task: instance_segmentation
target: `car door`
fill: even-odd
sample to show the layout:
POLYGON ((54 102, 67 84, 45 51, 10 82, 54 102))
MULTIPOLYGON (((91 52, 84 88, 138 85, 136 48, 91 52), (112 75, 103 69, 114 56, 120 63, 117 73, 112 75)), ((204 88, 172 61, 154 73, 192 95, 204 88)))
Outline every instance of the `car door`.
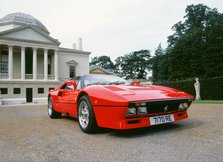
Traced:
POLYGON ((76 87, 71 84, 69 83, 71 82, 66 82, 64 87, 60 91, 59 97, 61 108, 63 113, 66 113, 72 116, 74 115, 72 114, 76 114, 76 100, 78 93, 78 91, 76 87))

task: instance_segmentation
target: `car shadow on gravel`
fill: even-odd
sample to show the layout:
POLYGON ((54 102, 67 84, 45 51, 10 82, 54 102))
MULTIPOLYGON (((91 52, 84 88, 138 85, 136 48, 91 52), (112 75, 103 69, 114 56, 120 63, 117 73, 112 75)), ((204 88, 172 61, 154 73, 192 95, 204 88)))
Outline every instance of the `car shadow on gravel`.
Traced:
POLYGON ((159 125, 153 126, 142 128, 127 130, 121 130, 115 131, 110 133, 110 135, 119 137, 128 138, 135 138, 145 136, 151 136, 160 134, 172 131, 172 130, 179 129, 180 127, 180 125, 174 124, 162 124, 164 125, 159 125))
MULTIPOLYGON (((158 125, 148 127, 140 128, 125 130, 117 130, 106 128, 98 128, 93 134, 93 135, 100 134, 107 134, 113 136, 124 138, 136 138, 146 136, 151 136, 170 132, 170 133, 173 131, 177 132, 178 131, 182 131, 199 127, 205 124, 205 122, 200 120, 194 119, 189 119, 187 120, 186 120, 178 122, 170 123, 158 125)), ((62 118, 64 119, 73 121, 78 123, 78 120, 67 115, 63 115, 62 118)))
POLYGON ((182 131, 199 127, 205 124, 205 122, 199 120, 191 119, 192 120, 183 121, 175 123, 170 123, 159 125, 152 126, 148 127, 135 129, 125 130, 114 130, 110 132, 110 135, 113 136, 124 138, 136 138, 146 136, 150 136, 159 135, 164 133, 168 133, 182 131))
POLYGON ((73 121, 78 122, 77 118, 70 117, 69 115, 63 114, 61 118, 64 119, 65 119, 73 121))

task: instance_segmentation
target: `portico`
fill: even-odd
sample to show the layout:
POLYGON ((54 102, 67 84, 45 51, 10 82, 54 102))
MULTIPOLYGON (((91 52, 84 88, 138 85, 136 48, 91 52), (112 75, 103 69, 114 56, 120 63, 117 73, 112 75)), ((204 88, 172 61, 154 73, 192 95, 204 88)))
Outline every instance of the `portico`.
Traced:
POLYGON ((43 81, 51 80, 58 81, 58 56, 57 49, 51 49, 39 47, 17 46, 0 44, 0 53, 2 56, 2 60, 0 60, 1 68, 0 76, 0 80, 22 80, 20 81, 29 80, 34 80, 32 81, 40 80, 38 81, 45 80, 43 81))

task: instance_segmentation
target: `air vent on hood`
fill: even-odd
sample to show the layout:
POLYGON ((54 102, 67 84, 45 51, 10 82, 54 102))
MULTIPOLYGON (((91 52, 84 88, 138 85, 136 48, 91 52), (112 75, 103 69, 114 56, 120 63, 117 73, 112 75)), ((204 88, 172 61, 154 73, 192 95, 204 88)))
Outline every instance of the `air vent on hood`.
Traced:
POLYGON ((123 89, 113 86, 104 86, 108 89, 114 91, 123 91, 123 89))

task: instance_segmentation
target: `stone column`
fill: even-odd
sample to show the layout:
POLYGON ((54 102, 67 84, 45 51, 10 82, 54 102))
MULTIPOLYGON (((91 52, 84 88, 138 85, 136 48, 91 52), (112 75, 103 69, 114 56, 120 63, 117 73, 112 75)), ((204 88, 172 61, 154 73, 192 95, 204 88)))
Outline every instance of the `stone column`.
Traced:
POLYGON ((33 80, 37 80, 37 48, 33 48, 33 80))
POLYGON ((58 54, 56 49, 54 52, 54 68, 55 80, 58 81, 58 54))
POLYGON ((21 47, 21 80, 25 80, 25 47, 21 47))
POLYGON ((48 49, 44 49, 44 80, 48 80, 48 49))
POLYGON ((8 46, 8 51, 9 49, 8 55, 9 53, 8 58, 8 74, 9 78, 8 76, 9 80, 12 80, 13 78, 13 46, 8 46))

